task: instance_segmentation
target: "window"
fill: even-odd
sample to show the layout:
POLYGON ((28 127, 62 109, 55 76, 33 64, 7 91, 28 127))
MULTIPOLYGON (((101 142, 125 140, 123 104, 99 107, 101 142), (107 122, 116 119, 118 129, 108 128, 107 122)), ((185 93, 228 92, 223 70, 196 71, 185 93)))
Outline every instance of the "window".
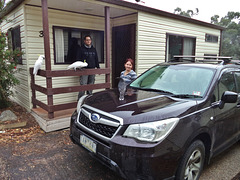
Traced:
MULTIPOLYGON (((214 59, 214 56, 218 57, 217 56, 217 54, 204 54, 205 58, 204 56, 204 59, 214 59), (207 56, 208 56, 208 57, 207 58, 207 56)), ((215 57, 215 59, 216 59, 216 58, 215 57)))
POLYGON ((207 34, 205 36, 205 40, 206 42, 210 42, 217 43, 218 41, 218 36, 207 34))
POLYGON ((98 55, 99 63, 103 63, 104 61, 104 32, 102 31, 90 30, 83 29, 69 28, 57 27, 53 27, 54 37, 54 42, 55 60, 55 64, 70 64, 76 61, 77 52, 81 45, 83 44, 84 40, 83 40, 85 35, 91 35, 92 39, 92 43, 95 48, 96 48, 98 55))
POLYGON ((226 91, 231 91, 236 92, 236 87, 235 83, 234 76, 233 72, 225 72, 222 76, 220 80, 218 85, 219 89, 219 94, 218 92, 219 96, 218 98, 220 101, 222 94, 226 91))
POLYGON ((173 60, 175 55, 195 55, 195 46, 196 38, 187 37, 176 35, 168 35, 167 38, 167 58, 166 58, 168 61, 173 60))
POLYGON ((240 93, 240 72, 235 72, 235 75, 237 87, 237 92, 240 93))
POLYGON ((132 82, 130 86, 136 88, 158 91, 172 93, 176 95, 182 94, 189 95, 194 95, 200 98, 204 96, 207 91, 210 84, 212 80, 214 74, 214 70, 194 67, 181 65, 180 66, 176 65, 159 65, 155 66, 143 74, 133 82, 132 82))
POLYGON ((217 54, 204 54, 204 56, 217 56, 217 54))
MULTIPOLYGON (((9 29, 8 32, 8 48, 14 50, 21 50, 21 39, 20 30, 20 26, 17 26, 17 27, 9 29)), ((17 59, 19 64, 22 64, 22 58, 21 56, 17 59)))

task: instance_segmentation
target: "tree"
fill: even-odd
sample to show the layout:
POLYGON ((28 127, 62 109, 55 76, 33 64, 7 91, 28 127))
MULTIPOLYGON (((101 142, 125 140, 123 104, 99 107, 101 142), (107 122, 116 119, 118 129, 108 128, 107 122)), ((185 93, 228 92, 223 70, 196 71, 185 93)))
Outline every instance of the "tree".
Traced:
POLYGON ((199 11, 198 7, 197 9, 196 7, 196 12, 195 12, 192 10, 182 11, 182 9, 178 7, 175 9, 174 8, 174 13, 180 15, 191 18, 192 17, 195 15, 198 15, 199 11))
POLYGON ((228 14, 224 17, 222 17, 219 21, 219 16, 217 15, 215 15, 211 17, 211 23, 221 26, 225 27, 226 28, 223 32, 222 52, 222 54, 220 55, 226 56, 230 56, 234 59, 240 59, 240 12, 228 12, 228 14))

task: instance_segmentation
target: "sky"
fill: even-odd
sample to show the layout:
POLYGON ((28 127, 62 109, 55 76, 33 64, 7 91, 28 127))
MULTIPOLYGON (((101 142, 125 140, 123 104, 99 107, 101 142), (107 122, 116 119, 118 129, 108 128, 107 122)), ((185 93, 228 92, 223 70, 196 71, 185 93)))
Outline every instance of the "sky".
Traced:
MULTIPOLYGON (((165 11, 169 12, 174 13, 174 9, 178 7, 182 9, 182 11, 193 10, 195 13, 195 9, 198 8, 199 10, 199 14, 192 17, 192 18, 207 22, 211 22, 211 17, 215 15, 220 15, 218 16, 222 17, 226 16, 229 11, 240 12, 240 0, 227 0, 223 1, 215 0, 141 0, 138 4, 147 6, 165 11)), ((135 3, 137 2, 134 0, 124 0, 135 3)))

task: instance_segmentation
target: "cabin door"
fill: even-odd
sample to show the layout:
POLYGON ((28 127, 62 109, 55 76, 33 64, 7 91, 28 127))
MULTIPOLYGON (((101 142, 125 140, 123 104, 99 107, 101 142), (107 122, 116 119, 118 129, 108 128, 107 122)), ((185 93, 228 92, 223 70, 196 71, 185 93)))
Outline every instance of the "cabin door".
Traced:
MULTIPOLYGON (((112 87, 117 87, 119 79, 117 78, 119 77, 121 72, 125 69, 124 67, 124 63, 127 58, 132 58, 135 62, 135 51, 136 31, 136 26, 135 24, 132 24, 128 25, 113 27, 112 30, 112 87)), ((135 70, 135 66, 134 65, 133 70, 135 70)))

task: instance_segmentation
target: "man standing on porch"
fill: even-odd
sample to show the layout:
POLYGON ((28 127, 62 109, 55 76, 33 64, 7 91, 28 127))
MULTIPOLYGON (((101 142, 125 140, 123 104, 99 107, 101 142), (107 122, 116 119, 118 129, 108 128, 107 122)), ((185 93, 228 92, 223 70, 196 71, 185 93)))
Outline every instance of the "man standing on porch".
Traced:
MULTIPOLYGON (((84 62, 84 61, 88 63, 88 66, 85 68, 100 68, 99 65, 97 52, 95 48, 93 47, 92 43, 92 39, 90 35, 86 35, 84 38, 84 43, 81 47, 79 51, 77 56, 77 60, 84 62)), ((93 84, 94 84, 95 80, 95 75, 82 75, 84 76, 80 76, 80 85, 93 84)), ((85 94, 85 91, 80 91, 78 95, 78 99, 85 94)), ((92 90, 88 90, 87 93, 88 94, 92 94, 92 90)))

